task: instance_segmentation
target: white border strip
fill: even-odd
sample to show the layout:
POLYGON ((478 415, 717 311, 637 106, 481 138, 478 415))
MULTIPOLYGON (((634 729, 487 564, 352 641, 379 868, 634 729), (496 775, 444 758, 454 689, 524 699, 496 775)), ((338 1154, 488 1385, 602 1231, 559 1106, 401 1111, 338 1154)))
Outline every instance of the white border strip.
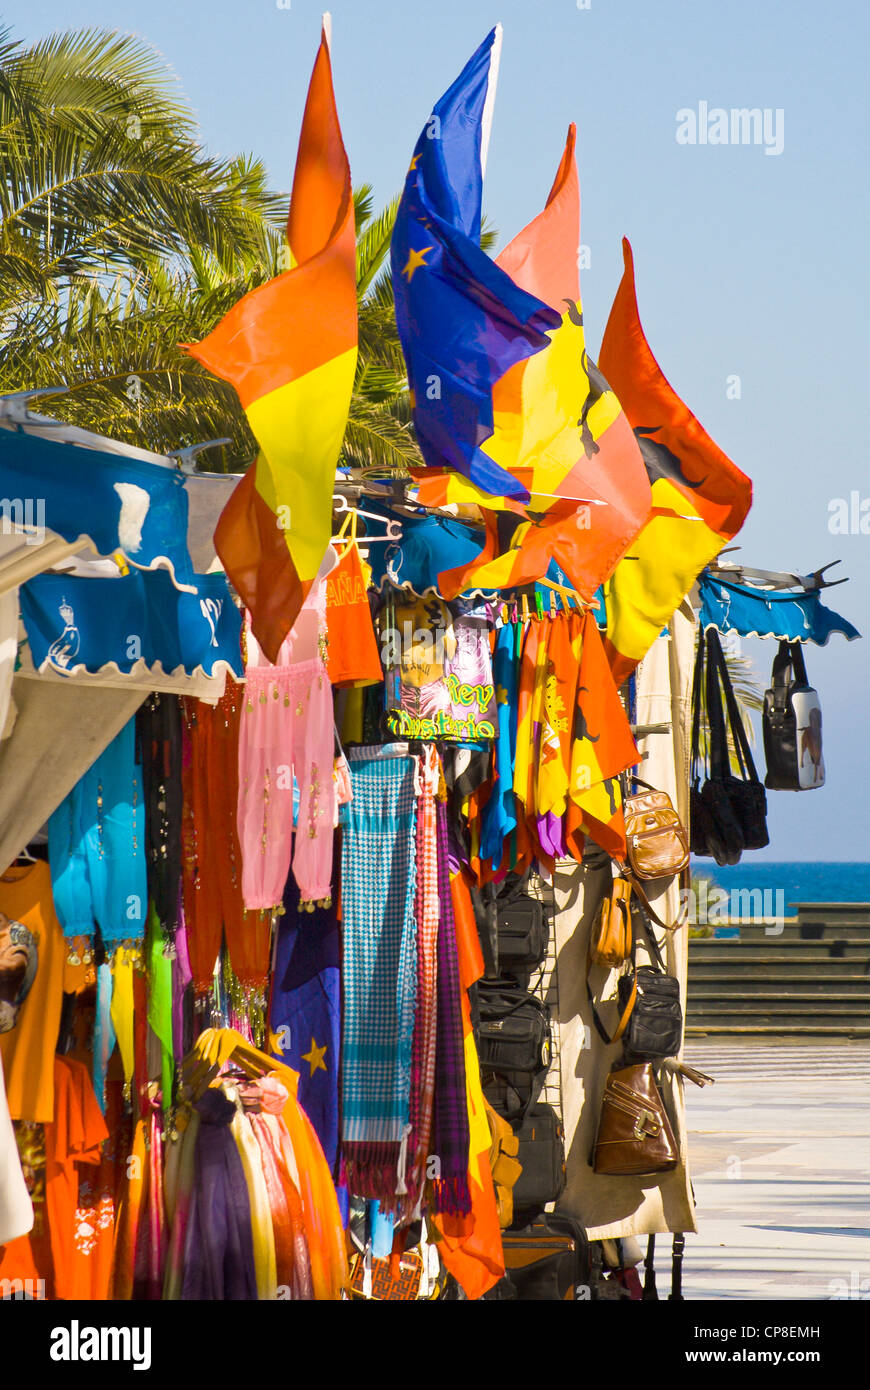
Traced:
POLYGON ((481 175, 485 177, 493 117, 500 62, 503 34, 503 25, 499 22, 495 27, 495 36, 491 52, 489 81, 482 119, 481 148, 481 175))

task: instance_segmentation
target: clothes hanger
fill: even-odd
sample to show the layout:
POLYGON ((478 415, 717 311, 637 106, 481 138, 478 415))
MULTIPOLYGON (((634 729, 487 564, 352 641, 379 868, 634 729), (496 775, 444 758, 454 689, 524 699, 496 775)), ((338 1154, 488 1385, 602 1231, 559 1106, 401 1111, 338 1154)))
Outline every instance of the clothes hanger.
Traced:
POLYGON ((253 1080, 277 1072, 294 1098, 299 1075, 286 1065, 262 1052, 246 1041, 236 1030, 229 1028, 209 1028, 202 1031, 182 1065, 182 1080, 186 1098, 192 1101, 198 1100, 227 1063, 231 1062, 253 1080))
POLYGON ((401 540, 403 536, 401 524, 396 520, 379 515, 351 505, 344 494, 335 494, 333 498, 333 509, 339 516, 346 515, 346 519, 336 536, 332 537, 332 544, 349 543, 357 539, 362 546, 383 543, 394 543, 401 540), (361 517, 386 526, 386 534, 378 536, 367 535, 356 537, 356 521, 350 522, 354 516, 357 520, 361 517), (351 525, 354 533, 352 538, 345 533, 351 525))
POLYGON ((536 581, 539 585, 548 589, 559 595, 568 604, 574 603, 580 610, 593 608, 597 605, 585 601, 578 592, 574 589, 547 579, 541 579, 536 581))

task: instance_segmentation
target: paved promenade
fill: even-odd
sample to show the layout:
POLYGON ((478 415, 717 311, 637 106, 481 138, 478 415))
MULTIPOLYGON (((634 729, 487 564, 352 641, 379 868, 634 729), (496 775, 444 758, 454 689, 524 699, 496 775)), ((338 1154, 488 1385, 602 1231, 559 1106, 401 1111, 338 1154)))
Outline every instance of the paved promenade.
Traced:
MULTIPOLYGON (((745 1300, 862 1298, 870 1302, 870 1042, 704 1039, 687 1041, 686 1060, 716 1078, 716 1084, 700 1090, 687 1083, 686 1095, 691 1173, 696 1195, 698 1234, 687 1236, 684 1269, 685 1299, 745 1300)), ((660 1261, 664 1292, 668 1288, 664 1252, 660 1261)))

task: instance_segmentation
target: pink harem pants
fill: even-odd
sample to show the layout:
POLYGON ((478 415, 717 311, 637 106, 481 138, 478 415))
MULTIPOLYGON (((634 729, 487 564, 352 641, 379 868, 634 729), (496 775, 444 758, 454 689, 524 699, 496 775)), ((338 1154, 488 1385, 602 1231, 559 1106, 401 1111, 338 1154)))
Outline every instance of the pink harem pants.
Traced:
POLYGON ((334 809, 333 754, 333 710, 330 684, 322 660, 317 658, 287 667, 248 667, 240 729, 238 827, 243 859, 242 888, 245 907, 252 910, 271 909, 282 903, 291 857, 293 830, 293 785, 294 775, 300 795, 295 847, 292 859, 293 871, 302 901, 328 899, 331 889, 334 809))

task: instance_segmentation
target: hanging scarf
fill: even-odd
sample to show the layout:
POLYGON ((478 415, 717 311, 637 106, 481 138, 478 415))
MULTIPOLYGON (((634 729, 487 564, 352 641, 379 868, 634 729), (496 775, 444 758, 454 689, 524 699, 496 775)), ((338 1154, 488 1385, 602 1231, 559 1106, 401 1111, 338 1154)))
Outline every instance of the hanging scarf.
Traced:
POLYGON ((451 898, 446 807, 441 801, 436 804, 439 894, 441 909, 438 937, 437 1031, 435 1096, 432 1153, 439 1159, 440 1175, 433 1183, 435 1211, 464 1215, 472 1208, 468 1177, 470 1132, 469 1127, 459 964, 455 922, 451 898))
POLYGON ((498 630, 493 661, 493 672, 498 708, 498 727, 495 749, 495 776, 491 794, 483 812, 480 850, 481 858, 491 861, 497 868, 503 856, 504 842, 516 826, 516 805, 513 787, 514 761, 517 739, 517 707, 522 628, 520 624, 507 622, 498 630))
POLYGON ((437 1016, 438 942, 440 912, 436 805, 435 798, 440 778, 440 767, 435 749, 431 745, 427 748, 425 764, 421 769, 422 786, 417 808, 415 909, 417 924, 417 1002, 411 1068, 409 1152, 413 1158, 404 1182, 407 1187, 407 1212, 414 1212, 425 1180, 426 1161, 429 1156, 434 1102, 437 1016))
POLYGON ((224 1086, 225 1093, 236 1103, 236 1113, 231 1124, 231 1130, 239 1152, 247 1184, 251 1209, 255 1270, 259 1302, 276 1300, 278 1285, 275 1238, 270 1206, 269 1193, 260 1148, 248 1117, 243 1110, 238 1089, 224 1086))
POLYGON ((178 892, 181 875, 182 849, 181 833, 182 815, 182 724, 179 697, 155 692, 147 697, 136 716, 136 735, 141 766, 146 811, 144 848, 146 855, 149 895, 162 927, 172 937, 176 931, 178 916, 178 892))
POLYGON ((175 945, 164 932, 152 902, 149 912, 146 948, 148 991, 148 1023, 160 1046, 161 1062, 161 1091, 164 1110, 168 1110, 172 1102, 175 1067, 173 1036, 172 1003, 172 956, 175 952, 175 945))
POLYGON ((144 1119, 140 1121, 145 1137, 145 1177, 136 1240, 132 1298, 157 1302, 162 1296, 165 1262, 168 1243, 164 1195, 163 1124, 160 1099, 150 1091, 139 1098, 144 1119))
POLYGON ((245 911, 241 887, 242 858, 237 827, 239 726, 245 687, 228 681, 225 693, 214 708, 199 700, 184 698, 184 763, 183 868, 184 902, 190 960, 197 993, 209 991, 223 925, 235 975, 248 989, 264 989, 270 966, 271 914, 245 911))
POLYGON ((109 1059, 114 1051, 116 1039, 111 1013, 113 981, 111 968, 106 962, 97 968, 97 982, 93 1042, 93 1081, 96 1098, 104 1115, 106 1110, 106 1079, 109 1059))
POLYGON ((349 751, 353 791, 342 845, 344 1009, 342 1052, 342 1152, 350 1189, 362 1196, 379 1198, 388 1207, 395 1202, 400 1155, 408 1134, 410 1079, 417 978, 415 905, 416 875, 415 835, 416 831, 415 761, 389 744, 381 749, 358 748, 349 751))
POLYGON ((242 1162, 230 1129, 235 1107, 218 1088, 208 1088, 196 1105, 202 1121, 196 1139, 196 1170, 186 1239, 181 1297, 185 1300, 256 1301, 257 1295, 250 1203, 242 1162))
POLYGON ((184 1257, 195 1176, 196 1141, 201 1117, 189 1104, 180 1110, 175 1121, 177 1137, 170 1142, 164 1177, 164 1197, 170 1232, 168 1243, 163 1298, 167 1301, 180 1301, 184 1272, 184 1257))
POLYGON ((147 1176, 146 1121, 140 1120, 136 1125, 131 1151, 127 1159, 125 1173, 126 1181, 115 1231, 111 1298, 120 1301, 130 1301, 134 1296, 134 1276, 140 1220, 147 1176))
POLYGON ((311 1301, 314 1297, 310 1258, 305 1232, 304 1214, 301 1199, 288 1162, 289 1138, 279 1116, 269 1113, 252 1113, 250 1117, 251 1129, 260 1152, 263 1173, 267 1188, 275 1243, 276 1271, 276 1286, 283 1296, 295 1301, 311 1301))

